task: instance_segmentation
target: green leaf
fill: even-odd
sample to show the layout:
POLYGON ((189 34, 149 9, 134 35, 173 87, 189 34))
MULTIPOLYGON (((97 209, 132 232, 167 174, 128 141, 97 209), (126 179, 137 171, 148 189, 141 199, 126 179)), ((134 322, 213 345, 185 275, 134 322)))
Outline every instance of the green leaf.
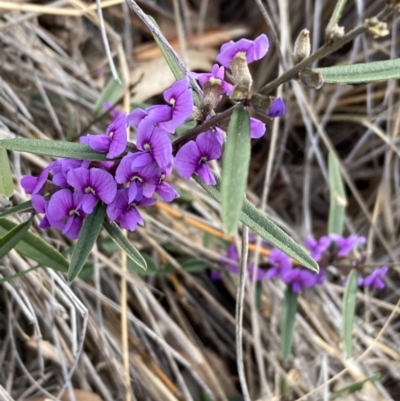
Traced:
POLYGON ((243 204, 245 197, 250 157, 251 140, 250 137, 250 118, 248 113, 243 107, 239 107, 233 110, 227 133, 227 138, 223 158, 223 167, 221 181, 221 217, 225 233, 232 236, 237 230, 239 223, 243 204))
MULTIPOLYGON (((245 199, 240 219, 245 224, 256 233, 269 242, 270 244, 279 249, 308 269, 318 272, 319 268, 318 265, 306 249, 299 245, 265 215, 254 207, 254 206, 245 199)), ((215 175, 217 183, 215 186, 209 186, 205 184, 195 175, 194 178, 212 198, 218 202, 220 202, 220 194, 219 189, 220 181, 219 177, 215 175)))
POLYGON ((106 207, 100 201, 95 208, 95 210, 85 218, 80 234, 72 254, 70 265, 68 269, 68 280, 71 281, 77 277, 84 265, 92 249, 101 230, 103 224, 106 211, 106 207))
POLYGON ((103 103, 108 102, 114 104, 120 99, 122 98, 124 89, 122 73, 118 71, 118 76, 121 82, 119 82, 113 78, 111 78, 103 89, 98 98, 94 106, 93 111, 94 115, 97 116, 101 114, 104 110, 103 103))
POLYGON ((12 139, 8 139, 0 140, 0 147, 11 150, 48 156, 56 158, 71 158, 81 160, 103 161, 108 160, 105 154, 96 152, 89 147, 88 145, 79 143, 74 143, 62 141, 43 140, 37 139, 16 138, 12 139))
MULTIPOLYGON (((163 44, 153 32, 154 39, 160 50, 176 80, 183 79, 186 75, 186 71, 184 71, 174 59, 166 47, 163 44)), ((199 107, 201 102, 199 97, 197 93, 193 92, 194 102, 197 107, 199 107)), ((157 23, 154 18, 149 15, 147 17, 151 20, 156 27, 159 28, 157 23)))
POLYGON ((142 269, 147 270, 147 265, 145 260, 140 253, 132 244, 124 234, 117 224, 115 222, 111 223, 104 221, 104 227, 107 231, 113 240, 127 255, 136 265, 142 269))
POLYGON ((389 79, 396 79, 400 78, 400 58, 395 59, 379 61, 342 66, 336 66, 313 69, 313 71, 321 74, 325 83, 332 83, 353 84, 366 83, 380 81, 385 81, 389 79))
POLYGON ((25 222, 18 225, 12 229, 6 234, 0 237, 0 259, 4 257, 9 251, 15 247, 17 243, 21 240, 28 230, 31 224, 31 219, 25 222))
POLYGON ((347 0, 337 0, 334 11, 333 12, 330 20, 329 21, 327 30, 328 32, 330 28, 331 30, 333 26, 338 24, 339 20, 341 17, 345 6, 347 2, 347 0))
POLYGON ((287 359, 291 352, 293 340, 295 319, 296 313, 297 312, 298 294, 293 292, 289 285, 286 290, 285 295, 282 314, 281 329, 281 357, 284 362, 287 359))
POLYGON ((29 199, 29 201, 26 201, 20 204, 7 209, 0 213, 0 218, 1 218, 15 214, 19 213, 30 212, 32 208, 32 203, 29 199))
MULTIPOLYGON (((168 65, 176 80, 184 79, 185 75, 185 71, 182 71, 182 70, 172 57, 168 51, 160 41, 157 37, 157 36, 153 34, 154 39, 157 45, 160 49, 168 65)), ((153 17, 149 15, 148 16, 148 17, 153 23, 157 28, 159 28, 157 23, 153 17)))
POLYGON ((352 334, 354 322, 356 304, 357 290, 357 272, 354 270, 352 270, 349 275, 347 281, 343 297, 343 338, 345 349, 346 354, 348 358, 352 358, 352 334))
POLYGON ((14 274, 8 275, 4 277, 0 278, 0 284, 2 284, 6 282, 9 282, 16 278, 24 276, 28 273, 32 271, 36 270, 41 267, 39 264, 28 269, 21 271, 18 272, 14 274))
POLYGON ((342 235, 344 226, 345 210, 347 203, 344 184, 341 175, 339 167, 339 162, 336 156, 330 151, 328 160, 329 170, 330 201, 330 205, 328 225, 328 233, 335 233, 342 235))
MULTIPOLYGON (((49 267, 55 270, 66 272, 68 268, 68 262, 63 255, 45 241, 36 235, 28 231, 16 245, 15 248, 19 253, 35 261, 41 265, 49 267)), ((15 228, 17 224, 7 219, 0 219, 0 235, 3 235, 15 228)))
POLYGON ((0 194, 10 198, 13 194, 14 188, 13 184, 13 180, 11 171, 8 157, 6 148, 0 148, 0 194))
POLYGON ((367 382, 369 382, 373 383, 381 379, 381 377, 379 373, 370 376, 360 381, 356 382, 344 387, 337 391, 336 391, 331 395, 330 400, 331 401, 338 399, 343 399, 344 396, 347 395, 356 393, 362 390, 364 386, 367 382))

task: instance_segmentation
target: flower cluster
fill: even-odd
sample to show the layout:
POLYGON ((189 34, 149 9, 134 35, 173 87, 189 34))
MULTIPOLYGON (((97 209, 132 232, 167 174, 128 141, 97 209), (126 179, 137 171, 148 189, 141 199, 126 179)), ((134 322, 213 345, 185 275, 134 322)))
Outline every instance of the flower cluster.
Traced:
MULTIPOLYGON (((37 176, 23 176, 21 183, 26 192, 32 196, 32 204, 35 211, 45 215, 39 224, 41 228, 56 227, 72 239, 77 239, 85 217, 93 212, 96 204, 100 202, 106 206, 107 217, 111 222, 116 221, 123 228, 132 231, 145 223, 138 210, 138 206, 149 206, 154 204, 157 196, 166 202, 171 202, 179 196, 177 192, 166 180, 171 176, 173 165, 185 180, 196 174, 207 184, 212 185, 216 183, 208 162, 220 158, 225 138, 225 132, 217 126, 199 134, 194 140, 186 141, 174 155, 171 139, 179 126, 192 119, 201 124, 215 115, 214 110, 223 96, 230 96, 237 82, 232 85, 225 80, 225 68, 231 68, 233 79, 235 75, 234 66, 237 59, 244 59, 246 65, 265 56, 268 49, 268 39, 264 34, 253 41, 245 39, 224 44, 217 59, 223 66, 214 65, 210 73, 197 74, 191 73, 183 79, 176 81, 164 94, 165 104, 154 105, 145 109, 138 108, 129 113, 112 110, 113 118, 105 133, 101 134, 89 134, 80 138, 80 142, 87 145, 97 152, 105 153, 108 161, 97 162, 69 159, 61 159, 54 161, 37 176), (199 105, 195 107, 193 94, 190 84, 190 77, 197 79, 204 92, 199 105), (134 144, 128 143, 128 134, 132 127, 136 135, 134 144)), ((273 99, 266 114, 272 118, 282 116, 286 110, 282 99, 273 99)), ((260 138, 265 132, 265 124, 259 120, 251 118, 251 138, 260 138)), ((105 108, 111 109, 108 103, 105 108)))
MULTIPOLYGON (((357 257, 355 252, 358 245, 365 243, 365 238, 352 235, 345 237, 335 234, 320 237, 318 240, 311 236, 306 239, 305 245, 309 250, 311 255, 316 261, 320 263, 320 273, 315 273, 306 269, 294 266, 293 261, 284 253, 278 249, 274 248, 270 251, 268 261, 269 268, 265 270, 259 267, 256 281, 267 279, 281 278, 287 285, 290 285, 293 292, 298 293, 305 289, 324 284, 327 277, 327 273, 325 267, 328 260, 332 264, 345 258, 349 258, 354 263, 357 257)), ((380 289, 386 288, 382 278, 388 273, 388 266, 383 266, 375 270, 364 278, 358 277, 358 285, 364 288, 368 287, 380 289)), ((239 274, 239 268, 238 255, 234 245, 230 245, 227 250, 227 258, 230 262, 221 261, 221 265, 225 267, 232 273, 239 274)), ((220 271, 212 271, 211 278, 214 280, 220 279, 221 275, 220 271)), ((252 277, 253 265, 248 265, 249 276, 252 277)))

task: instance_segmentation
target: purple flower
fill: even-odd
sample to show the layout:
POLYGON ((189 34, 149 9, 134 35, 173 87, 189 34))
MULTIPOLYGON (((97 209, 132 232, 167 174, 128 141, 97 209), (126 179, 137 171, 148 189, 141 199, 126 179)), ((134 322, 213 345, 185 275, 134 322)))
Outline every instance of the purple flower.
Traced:
POLYGON ((184 79, 177 81, 168 89, 164 93, 164 99, 170 105, 156 105, 148 107, 146 110, 136 109, 128 116, 128 122, 139 128, 142 122, 147 120, 167 132, 174 133, 176 128, 184 123, 192 114, 194 105, 192 92, 189 86, 189 82, 188 78, 184 78, 184 79))
POLYGON ((322 258, 323 253, 330 247, 332 240, 329 236, 323 236, 317 241, 312 235, 308 236, 305 242, 305 246, 310 250, 311 257, 318 261, 322 258))
POLYGON ((267 36, 264 34, 262 34, 253 41, 246 39, 240 39, 238 42, 230 41, 226 43, 221 46, 220 52, 216 59, 222 65, 228 69, 232 60, 240 53, 245 55, 248 65, 252 62, 260 59, 265 56, 268 50, 269 46, 269 42, 267 36))
POLYGON ((274 99, 271 104, 269 108, 267 113, 268 117, 273 118, 280 117, 284 115, 286 111, 286 107, 284 102, 283 99, 278 97, 279 98, 274 99))
POLYGON ((72 169, 83 167, 84 168, 88 168, 91 162, 89 161, 85 161, 70 159, 58 159, 53 165, 52 169, 53 173, 53 178, 52 180, 54 184, 60 187, 68 187, 67 176, 68 172, 72 169))
POLYGON ((329 236, 335 243, 339 250, 337 255, 340 257, 344 257, 351 253, 352 251, 358 244, 362 244, 366 242, 366 238, 362 236, 359 237, 355 235, 350 235, 350 236, 346 238, 332 232, 329 236))
POLYGON ((219 66, 218 64, 214 64, 212 68, 211 73, 203 73, 195 74, 200 84, 203 88, 207 83, 211 83, 213 85, 219 85, 221 88, 221 94, 227 95, 233 90, 233 86, 224 80, 224 76, 225 70, 223 66, 219 66))
POLYGON ((150 119, 147 118, 142 120, 137 129, 137 148, 143 152, 149 152, 158 164, 161 169, 165 168, 172 164, 172 144, 167 132, 155 125, 150 119))
POLYGON ((136 152, 138 153, 129 154, 122 159, 116 171, 115 180, 120 184, 125 184, 125 187, 128 188, 128 201, 132 202, 136 199, 141 199, 143 196, 149 198, 153 195, 157 185, 157 179, 161 169, 160 169, 150 153, 136 152))
POLYGON ((124 230, 125 229, 132 231, 136 229, 137 225, 144 225, 144 221, 136 207, 139 206, 148 206, 152 205, 156 202, 156 198, 147 198, 143 197, 141 200, 137 200, 133 202, 129 202, 129 196, 128 189, 123 189, 117 190, 117 194, 113 202, 110 203, 107 207, 107 215, 111 222, 112 221, 116 220, 124 230))
POLYGON ((94 209, 96 203, 99 199, 106 204, 111 203, 115 198, 117 190, 117 185, 112 175, 106 171, 98 168, 94 168, 88 169, 81 167, 80 168, 72 169, 68 172, 67 177, 68 184, 73 187, 76 191, 82 195, 82 202, 80 205, 86 214, 90 214, 94 209))
MULTIPOLYGON (((232 261, 233 262, 229 262, 225 261, 225 259, 220 261, 221 265, 227 267, 228 270, 233 273, 238 274, 239 272, 238 255, 236 247, 234 244, 230 244, 232 245, 229 245, 226 251, 226 258, 232 261)), ((221 272, 217 270, 213 270, 211 273, 211 279, 214 281, 219 280, 221 277, 221 272)))
POLYGON ((292 270, 292 262, 290 258, 284 253, 278 249, 275 248, 270 251, 269 261, 272 266, 266 273, 265 278, 270 279, 277 276, 281 276, 287 271, 292 270))
POLYGON ((32 176, 28 175, 22 177, 21 181, 21 185, 27 194, 35 195, 39 193, 42 189, 47 180, 51 166, 50 164, 49 166, 44 169, 40 174, 39 177, 32 176))
POLYGON ((374 287, 379 289, 383 289, 385 288, 385 284, 382 280, 382 279, 387 273, 389 269, 387 266, 383 266, 383 267, 376 269, 369 275, 364 278, 364 279, 360 277, 358 279, 358 284, 359 286, 368 287, 374 287))
POLYGON ((83 194, 76 192, 73 193, 71 190, 65 188, 60 190, 53 194, 49 201, 47 208, 47 218, 50 225, 59 229, 72 240, 78 238, 83 222, 86 215, 80 206, 82 202, 83 194))
POLYGON ((111 159, 116 157, 123 153, 126 148, 127 144, 127 129, 128 119, 126 113, 120 115, 114 120, 113 120, 107 129, 105 134, 90 135, 89 134, 80 138, 80 142, 87 144, 94 150, 98 152, 108 152, 107 157, 111 159))
POLYGON ((250 117, 250 134, 251 138, 255 139, 259 138, 264 135, 265 131, 266 133, 266 128, 265 124, 261 121, 255 118, 250 117))
POLYGON ((221 155, 221 144, 214 134, 210 130, 199 135, 198 136, 195 141, 190 141, 183 146, 178 152, 175 159, 176 167, 179 173, 184 179, 189 179, 196 172, 207 185, 215 185, 216 181, 211 169, 208 165, 207 162, 211 160, 218 159, 221 155))
POLYGON ((172 167, 166 169, 159 174, 156 186, 155 191, 165 202, 170 202, 179 197, 179 195, 177 191, 167 182, 164 180, 167 178, 171 175, 172 169, 172 167))
MULTIPOLYGON (((32 202, 33 209, 38 213, 42 214, 47 213, 47 209, 48 203, 41 195, 33 195, 31 200, 32 202)), ((47 216, 44 216, 41 221, 39 225, 39 227, 45 229, 50 227, 51 226, 48 220, 47 216)))
POLYGON ((317 275, 307 270, 298 268, 294 268, 283 273, 282 278, 286 283, 291 285, 292 291, 296 293, 300 293, 303 288, 309 288, 317 284, 317 275))

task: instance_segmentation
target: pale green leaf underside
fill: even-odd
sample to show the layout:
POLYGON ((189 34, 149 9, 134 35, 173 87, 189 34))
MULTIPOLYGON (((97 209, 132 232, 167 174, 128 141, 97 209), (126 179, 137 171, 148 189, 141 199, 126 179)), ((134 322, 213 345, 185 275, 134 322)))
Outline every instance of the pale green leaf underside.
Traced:
MULTIPOLYGON (((316 272, 320 269, 318 265, 306 249, 299 245, 274 223, 264 214, 258 210, 249 202, 245 199, 240 217, 241 221, 256 233, 269 242, 273 246, 279 249, 308 269, 316 272)), ((205 184, 196 176, 194 178, 213 199, 220 202, 220 193, 219 189, 220 181, 219 177, 215 175, 217 182, 216 186, 209 186, 205 184)))
POLYGON ((106 206, 100 203, 96 207, 94 211, 85 218, 80 234, 72 254, 70 265, 68 269, 68 280, 71 281, 77 277, 84 265, 92 249, 101 230, 104 221, 106 210, 106 206))
POLYGON ((16 138, 12 139, 5 139, 0 141, 0 147, 11 150, 36 154, 57 158, 71 158, 81 160, 103 161, 108 160, 105 154, 99 153, 94 151, 86 144, 57 141, 33 139, 21 138, 16 138))
POLYGON ((290 354, 292 346, 294 330, 295 320, 297 310, 298 294, 293 292, 289 285, 286 290, 285 295, 282 314, 281 327, 281 357, 284 362, 290 354))
POLYGON ((329 233, 334 233, 342 235, 344 226, 345 210, 347 203, 344 184, 341 176, 338 159, 331 151, 328 158, 329 172, 330 205, 328 227, 329 233))
MULTIPOLYGON (((52 269, 66 272, 68 268, 68 261, 64 256, 45 241, 36 235, 28 231, 24 235, 20 241, 15 246, 15 250, 28 258, 33 260, 41 265, 52 268, 52 269)), ((19 225, 7 219, 0 219, 0 235, 3 236, 19 225)))
POLYGON ((223 167, 221 181, 221 217, 225 233, 232 236, 237 230, 239 223, 247 185, 247 181, 250 158, 251 141, 250 136, 250 118, 248 112, 242 107, 234 109, 229 125, 227 133, 227 139, 223 157, 223 167))
POLYGON ((123 95, 124 88, 123 81, 122 73, 118 71, 118 76, 121 82, 119 82, 113 78, 111 78, 103 89, 98 98, 93 108, 93 112, 95 116, 99 115, 104 109, 104 103, 109 102, 107 103, 115 104, 123 95))
POLYGON ((0 194, 10 198, 13 194, 14 189, 12 175, 6 148, 0 148, 0 194))
POLYGON ((346 284, 345 291, 343 297, 343 337, 344 345, 347 357, 350 358, 352 357, 352 334, 354 323, 355 312, 357 292, 357 272, 354 270, 352 270, 349 275, 346 284))
POLYGON ((136 265, 142 269, 147 270, 147 265, 146 261, 137 249, 135 248, 115 222, 111 223, 104 221, 103 225, 106 230, 109 234, 112 239, 127 255, 134 263, 136 265))
POLYGON ((400 58, 388 60, 342 66, 338 66, 318 68, 312 70, 321 74, 325 83, 333 83, 352 84, 373 82, 380 81, 384 81, 390 79, 396 79, 400 78, 400 58))

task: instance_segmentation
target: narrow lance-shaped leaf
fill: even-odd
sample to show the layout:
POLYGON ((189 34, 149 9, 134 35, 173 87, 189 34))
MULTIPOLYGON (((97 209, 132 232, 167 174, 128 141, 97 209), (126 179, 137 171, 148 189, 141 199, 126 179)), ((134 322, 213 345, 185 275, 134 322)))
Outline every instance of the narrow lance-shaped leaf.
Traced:
POLYGON ((11 171, 8 157, 6 148, 0 148, 0 194, 10 198, 13 194, 14 189, 12 175, 11 171))
POLYGON ((354 64, 352 65, 317 68, 313 69, 314 72, 317 72, 322 75, 323 81, 326 83, 336 83, 349 84, 366 83, 380 81, 386 81, 389 79, 396 79, 400 78, 400 58, 395 59, 365 63, 354 64))
POLYGON ((94 106, 93 111, 94 115, 97 116, 103 111, 103 106, 105 102, 109 103, 114 104, 123 96, 123 91, 124 89, 122 73, 119 71, 118 76, 121 82, 119 82, 113 78, 111 78, 103 89, 98 98, 94 106))
POLYGON ((337 0, 336 3, 335 7, 330 20, 329 21, 326 31, 328 33, 330 29, 332 29, 333 26, 337 25, 342 15, 345 6, 347 2, 347 0, 337 0))
POLYGON ((86 144, 47 140, 20 138, 15 138, 13 139, 8 139, 0 140, 0 147, 11 150, 48 156, 56 158, 71 158, 81 160, 103 161, 108 160, 105 154, 99 153, 94 151, 86 144))
POLYGON ((104 221, 103 225, 113 240, 127 255, 136 265, 142 269, 147 270, 147 264, 145 260, 138 250, 135 248, 115 222, 111 223, 104 221))
POLYGON ((32 203, 29 199, 29 201, 27 201, 7 209, 0 213, 0 218, 7 217, 5 216, 10 216, 14 214, 26 212, 30 212, 32 208, 32 203))
MULTIPOLYGON (((186 76, 186 72, 175 60, 170 53, 169 48, 168 50, 154 33, 153 34, 154 39, 160 50, 176 80, 182 79, 186 76)), ((199 107, 201 102, 199 97, 197 93, 193 92, 194 100, 195 105, 199 107)), ((152 23, 153 23, 157 29, 158 25, 153 17, 147 16, 152 23)))
POLYGON ((106 208, 103 204, 99 202, 94 211, 85 218, 80 234, 72 254, 70 265, 68 269, 68 280, 71 281, 77 277, 84 265, 92 249, 101 230, 105 216, 106 208))
POLYGON ((284 362, 290 354, 292 347, 293 340, 295 319, 297 310, 298 294, 293 292, 289 285, 286 290, 285 295, 283 306, 281 326, 281 357, 284 362))
POLYGON ((329 233, 334 233, 342 235, 344 226, 345 210, 347 203, 344 184, 341 175, 339 167, 339 162, 336 156, 331 151, 328 158, 329 172, 330 203, 328 229, 329 233))
POLYGON ((343 298, 343 338, 345 350, 347 357, 350 358, 352 357, 352 333, 354 324, 355 310, 356 306, 357 288, 357 272, 354 270, 352 270, 349 275, 347 281, 343 298))
POLYGON ((238 227, 245 196, 250 158, 251 141, 250 136, 250 118, 248 112, 242 107, 234 108, 228 128, 227 135, 227 139, 223 157, 223 167, 221 181, 221 215, 224 231, 229 235, 233 235, 236 231, 238 227))
POLYGON ((17 244, 24 236, 29 229, 31 224, 31 220, 29 220, 20 224, 13 228, 8 232, 4 235, 0 237, 0 259, 4 257, 10 250, 14 248, 17 244))
MULTIPOLYGON (((251 203, 246 200, 244 202, 240 219, 245 224, 252 230, 266 240, 273 246, 279 249, 298 262, 303 266, 309 269, 317 272, 319 269, 318 265, 306 249, 299 245, 265 215, 254 207, 251 203)), ((198 177, 194 176, 194 178, 212 198, 218 202, 220 202, 220 194, 219 189, 220 181, 219 177, 215 175, 217 183, 215 186, 209 186, 203 183, 198 177)))
MULTIPOLYGON (((66 272, 68 268, 68 262, 63 255, 45 241, 38 236, 28 231, 16 245, 15 250, 28 258, 33 260, 43 266, 49 267, 55 270, 66 272)), ((4 218, 0 220, 0 235, 4 235, 19 225, 7 219, 4 218)))

